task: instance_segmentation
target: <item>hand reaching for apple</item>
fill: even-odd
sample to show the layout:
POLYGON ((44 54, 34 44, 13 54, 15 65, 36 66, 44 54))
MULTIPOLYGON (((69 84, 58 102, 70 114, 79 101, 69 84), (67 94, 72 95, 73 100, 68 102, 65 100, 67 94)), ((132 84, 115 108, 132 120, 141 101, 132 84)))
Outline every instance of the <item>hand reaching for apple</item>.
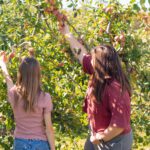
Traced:
POLYGON ((4 72, 6 68, 6 64, 8 60, 8 59, 5 52, 4 51, 0 51, 0 66, 4 72))
POLYGON ((6 65, 7 62, 11 60, 11 59, 15 57, 15 52, 12 52, 7 55, 9 56, 7 56, 5 51, 0 51, 0 67, 3 69, 6 65))
POLYGON ((67 22, 67 17, 63 14, 60 12, 59 11, 57 7, 56 6, 55 0, 47 0, 45 1, 51 5, 51 6, 45 9, 46 14, 47 13, 51 13, 55 16, 56 16, 57 19, 59 23, 59 27, 60 27, 64 26, 65 22, 66 20, 67 22))
MULTIPOLYGON (((8 58, 7 57, 6 52, 2 51, 0 51, 0 66, 2 70, 3 75, 5 78, 7 85, 7 90, 9 91, 14 85, 12 80, 8 72, 6 64, 8 62, 8 58)), ((11 54, 14 52, 10 53, 9 58, 10 60, 10 57, 15 57, 13 55, 15 54, 11 54)))

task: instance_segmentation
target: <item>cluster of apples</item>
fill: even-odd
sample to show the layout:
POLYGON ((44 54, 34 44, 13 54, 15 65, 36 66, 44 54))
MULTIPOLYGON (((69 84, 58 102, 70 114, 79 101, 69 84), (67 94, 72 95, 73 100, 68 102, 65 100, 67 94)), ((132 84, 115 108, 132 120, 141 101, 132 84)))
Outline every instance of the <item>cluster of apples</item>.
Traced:
POLYGON ((46 8, 45 11, 47 13, 52 13, 55 17, 56 15, 57 21, 58 19, 59 25, 60 27, 64 26, 64 22, 67 21, 67 17, 59 11, 57 7, 56 8, 55 0, 46 0, 47 3, 50 4, 50 7, 46 8))
POLYGON ((15 57, 15 52, 13 50, 11 53, 7 54, 6 53, 5 51, 1 51, 0 54, 1 58, 2 56, 3 61, 7 63, 9 61, 15 57))
POLYGON ((116 37, 114 38, 115 44, 113 45, 117 45, 119 42, 122 48, 123 47, 125 46, 125 35, 122 31, 121 35, 114 36, 116 37))

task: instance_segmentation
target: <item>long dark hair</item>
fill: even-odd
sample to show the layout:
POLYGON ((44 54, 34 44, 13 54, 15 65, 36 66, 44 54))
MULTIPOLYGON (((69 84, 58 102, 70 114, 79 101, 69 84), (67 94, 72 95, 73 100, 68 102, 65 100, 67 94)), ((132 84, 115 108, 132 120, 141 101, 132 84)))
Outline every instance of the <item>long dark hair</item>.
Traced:
POLYGON ((35 58, 31 57, 27 57, 23 59, 19 67, 17 78, 16 89, 16 103, 18 100, 20 95, 21 97, 21 98, 24 102, 24 103, 23 107, 25 111, 34 111, 34 106, 36 102, 37 96, 38 93, 39 95, 42 90, 41 89, 41 85, 40 76, 41 78, 40 71, 40 66, 38 62, 35 58))
POLYGON ((97 102, 99 102, 101 101, 103 92, 106 84, 109 79, 109 77, 116 80, 120 83, 121 87, 121 93, 127 90, 131 96, 131 87, 129 82, 125 74, 122 69, 118 54, 112 46, 105 45, 101 45, 96 47, 91 51, 91 52, 94 71, 93 75, 91 77, 90 83, 88 84, 92 85, 93 89, 91 93, 92 98, 94 95, 94 100, 95 98, 97 102), (107 75, 107 79, 106 77, 107 75))

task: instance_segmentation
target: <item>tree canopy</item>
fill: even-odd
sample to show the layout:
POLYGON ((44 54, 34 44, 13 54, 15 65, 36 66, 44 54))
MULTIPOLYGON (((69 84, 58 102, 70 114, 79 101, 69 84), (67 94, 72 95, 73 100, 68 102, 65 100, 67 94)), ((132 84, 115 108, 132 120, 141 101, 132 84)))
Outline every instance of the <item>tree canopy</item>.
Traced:
MULTIPOLYGON (((56 132, 56 149, 70 150, 77 149, 82 150, 87 134, 88 124, 86 114, 82 113, 82 105, 87 87, 88 77, 83 73, 82 68, 72 55, 68 44, 58 30, 58 22, 56 18, 52 13, 48 13, 46 9, 53 7, 42 0, 0 0, 0 50, 4 50, 9 55, 10 53, 15 51, 15 56, 10 59, 8 63, 9 72, 13 79, 14 83, 16 82, 17 70, 18 65, 23 56, 27 56, 31 53, 34 52, 41 65, 42 75, 42 88, 51 94, 54 103, 53 122, 56 132), (29 53, 29 47, 33 49, 29 53)), ((63 9, 63 1, 57 0, 56 2, 56 6, 61 12, 67 16, 71 31, 87 48, 89 52, 93 47, 102 43, 105 43, 113 45, 119 54, 124 70, 126 71, 131 83, 133 91, 132 100, 132 113, 131 120, 134 136, 134 140, 133 149, 145 149, 149 147, 150 135, 148 116, 149 116, 150 96, 150 60, 149 62, 150 54, 149 44, 150 42, 150 18, 149 9, 145 7, 146 0, 140 0, 140 4, 133 0, 127 5, 123 5, 114 0, 107 3, 107 5, 102 2, 97 2, 93 5, 94 1, 90 0, 89 2, 82 0, 83 4, 79 7, 77 4, 79 0, 67 0, 68 2, 67 8, 63 9)), ((14 119, 11 107, 10 106, 7 101, 6 90, 6 85, 4 79, 0 73, 0 134, 0 144, 1 148, 7 150, 12 148, 13 141, 14 119)))

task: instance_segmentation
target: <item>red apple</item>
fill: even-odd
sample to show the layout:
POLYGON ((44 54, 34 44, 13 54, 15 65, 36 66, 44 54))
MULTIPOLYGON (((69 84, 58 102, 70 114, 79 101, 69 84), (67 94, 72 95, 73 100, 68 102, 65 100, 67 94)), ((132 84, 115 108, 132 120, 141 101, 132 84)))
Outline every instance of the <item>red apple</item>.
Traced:
POLYGON ((59 12, 57 9, 53 10, 52 14, 53 13, 56 17, 59 13, 59 12))
POLYGON ((63 67, 64 65, 64 63, 62 62, 58 64, 58 67, 63 67))
POLYGON ((11 52, 9 55, 9 59, 11 59, 15 57, 15 52, 11 52))

